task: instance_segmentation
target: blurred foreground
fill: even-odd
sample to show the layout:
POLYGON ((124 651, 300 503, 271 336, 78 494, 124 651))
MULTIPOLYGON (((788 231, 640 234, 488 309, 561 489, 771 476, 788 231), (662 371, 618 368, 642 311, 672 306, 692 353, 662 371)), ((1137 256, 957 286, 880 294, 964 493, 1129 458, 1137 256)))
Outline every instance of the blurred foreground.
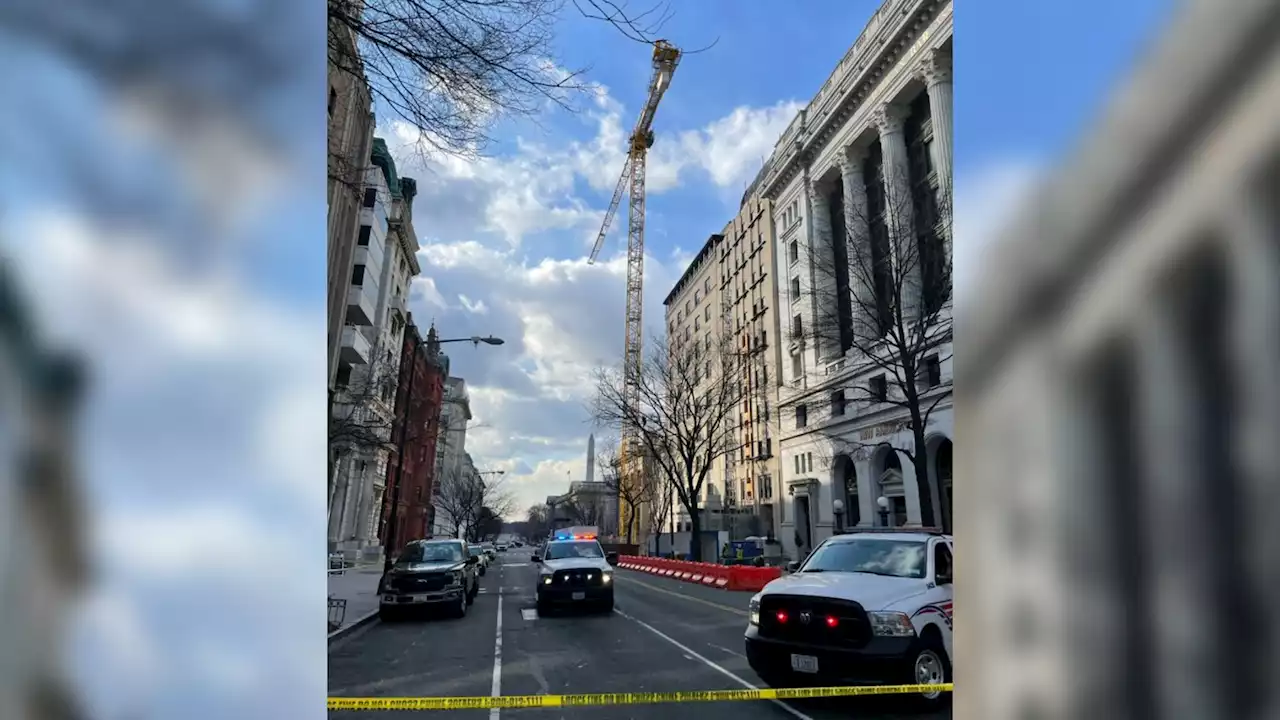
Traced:
POLYGON ((959 613, 956 714, 966 718, 1280 718, 1275 602, 1280 559, 1280 527, 1273 519, 1280 488, 1280 122, 1280 2, 1190 2, 1121 88, 1098 126, 1004 237, 981 258, 983 289, 957 325, 957 406, 964 491, 958 497, 959 613))

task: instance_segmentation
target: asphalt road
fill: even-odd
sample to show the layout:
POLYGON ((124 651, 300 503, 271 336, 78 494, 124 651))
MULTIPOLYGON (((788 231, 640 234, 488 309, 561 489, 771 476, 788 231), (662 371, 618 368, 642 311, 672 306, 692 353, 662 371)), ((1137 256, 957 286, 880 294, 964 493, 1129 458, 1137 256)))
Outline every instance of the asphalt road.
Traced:
MULTIPOLYGON (((733 593, 622 570, 616 571, 616 606, 614 614, 568 614, 540 618, 534 610, 535 567, 529 561, 528 548, 506 552, 481 580, 482 591, 465 619, 426 618, 387 624, 376 622, 332 644, 329 654, 329 695, 355 697, 420 697, 514 695, 741 689, 761 686, 742 653, 748 593, 733 593)), ((442 717, 535 720, 633 719, 638 720, 757 720, 863 718, 950 718, 950 710, 932 715, 915 714, 902 698, 886 696, 782 702, 763 701, 458 711, 425 713, 442 717)), ((386 712, 333 711, 329 715, 347 720, 386 719, 386 712)))

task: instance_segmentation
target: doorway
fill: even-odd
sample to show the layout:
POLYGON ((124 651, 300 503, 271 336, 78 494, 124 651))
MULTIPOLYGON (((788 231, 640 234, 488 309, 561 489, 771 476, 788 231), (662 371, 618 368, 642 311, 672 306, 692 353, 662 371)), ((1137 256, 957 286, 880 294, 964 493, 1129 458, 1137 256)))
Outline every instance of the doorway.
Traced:
POLYGON ((797 495, 795 499, 795 521, 797 549, 799 554, 802 558, 813 549, 810 516, 810 504, 808 495, 797 495))

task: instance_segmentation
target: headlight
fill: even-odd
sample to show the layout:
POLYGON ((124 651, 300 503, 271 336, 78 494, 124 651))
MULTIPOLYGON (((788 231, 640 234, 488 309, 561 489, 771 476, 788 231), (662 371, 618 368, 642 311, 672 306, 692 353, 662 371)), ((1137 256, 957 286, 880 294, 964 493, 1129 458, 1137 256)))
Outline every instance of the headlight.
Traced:
POLYGON ((868 615, 874 635, 885 637, 914 637, 916 633, 908 616, 898 612, 870 612, 868 615))
POLYGON ((545 585, 550 585, 552 582, 552 575, 541 575, 541 583, 545 585))
POLYGON ((605 572, 607 573, 602 573, 602 580, 603 584, 610 584, 612 580, 612 573, 605 572))
POLYGON ((749 623, 754 626, 758 626, 760 618, 760 603, 759 596, 755 596, 750 599, 749 604, 749 623))
POLYGON ((463 580, 464 575, 463 571, 459 570, 453 570, 450 574, 452 584, 461 584, 463 580))

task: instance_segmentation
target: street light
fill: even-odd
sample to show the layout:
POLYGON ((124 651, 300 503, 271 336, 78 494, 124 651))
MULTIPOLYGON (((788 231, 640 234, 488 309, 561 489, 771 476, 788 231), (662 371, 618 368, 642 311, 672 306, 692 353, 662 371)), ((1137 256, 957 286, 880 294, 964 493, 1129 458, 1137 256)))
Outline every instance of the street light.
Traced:
POLYGON ((504 345, 505 341, 503 339, 492 336, 486 337, 473 336, 465 338, 444 339, 435 341, 438 344, 461 342, 470 342, 477 346, 482 343, 494 346, 504 345))
POLYGON ((843 500, 837 498, 833 502, 833 509, 835 516, 835 530, 837 534, 843 533, 843 527, 842 518, 845 509, 843 500))
POLYGON ((888 498, 884 496, 877 497, 876 503, 879 508, 881 519, 881 525, 885 527, 889 526, 889 509, 890 502, 888 498))

